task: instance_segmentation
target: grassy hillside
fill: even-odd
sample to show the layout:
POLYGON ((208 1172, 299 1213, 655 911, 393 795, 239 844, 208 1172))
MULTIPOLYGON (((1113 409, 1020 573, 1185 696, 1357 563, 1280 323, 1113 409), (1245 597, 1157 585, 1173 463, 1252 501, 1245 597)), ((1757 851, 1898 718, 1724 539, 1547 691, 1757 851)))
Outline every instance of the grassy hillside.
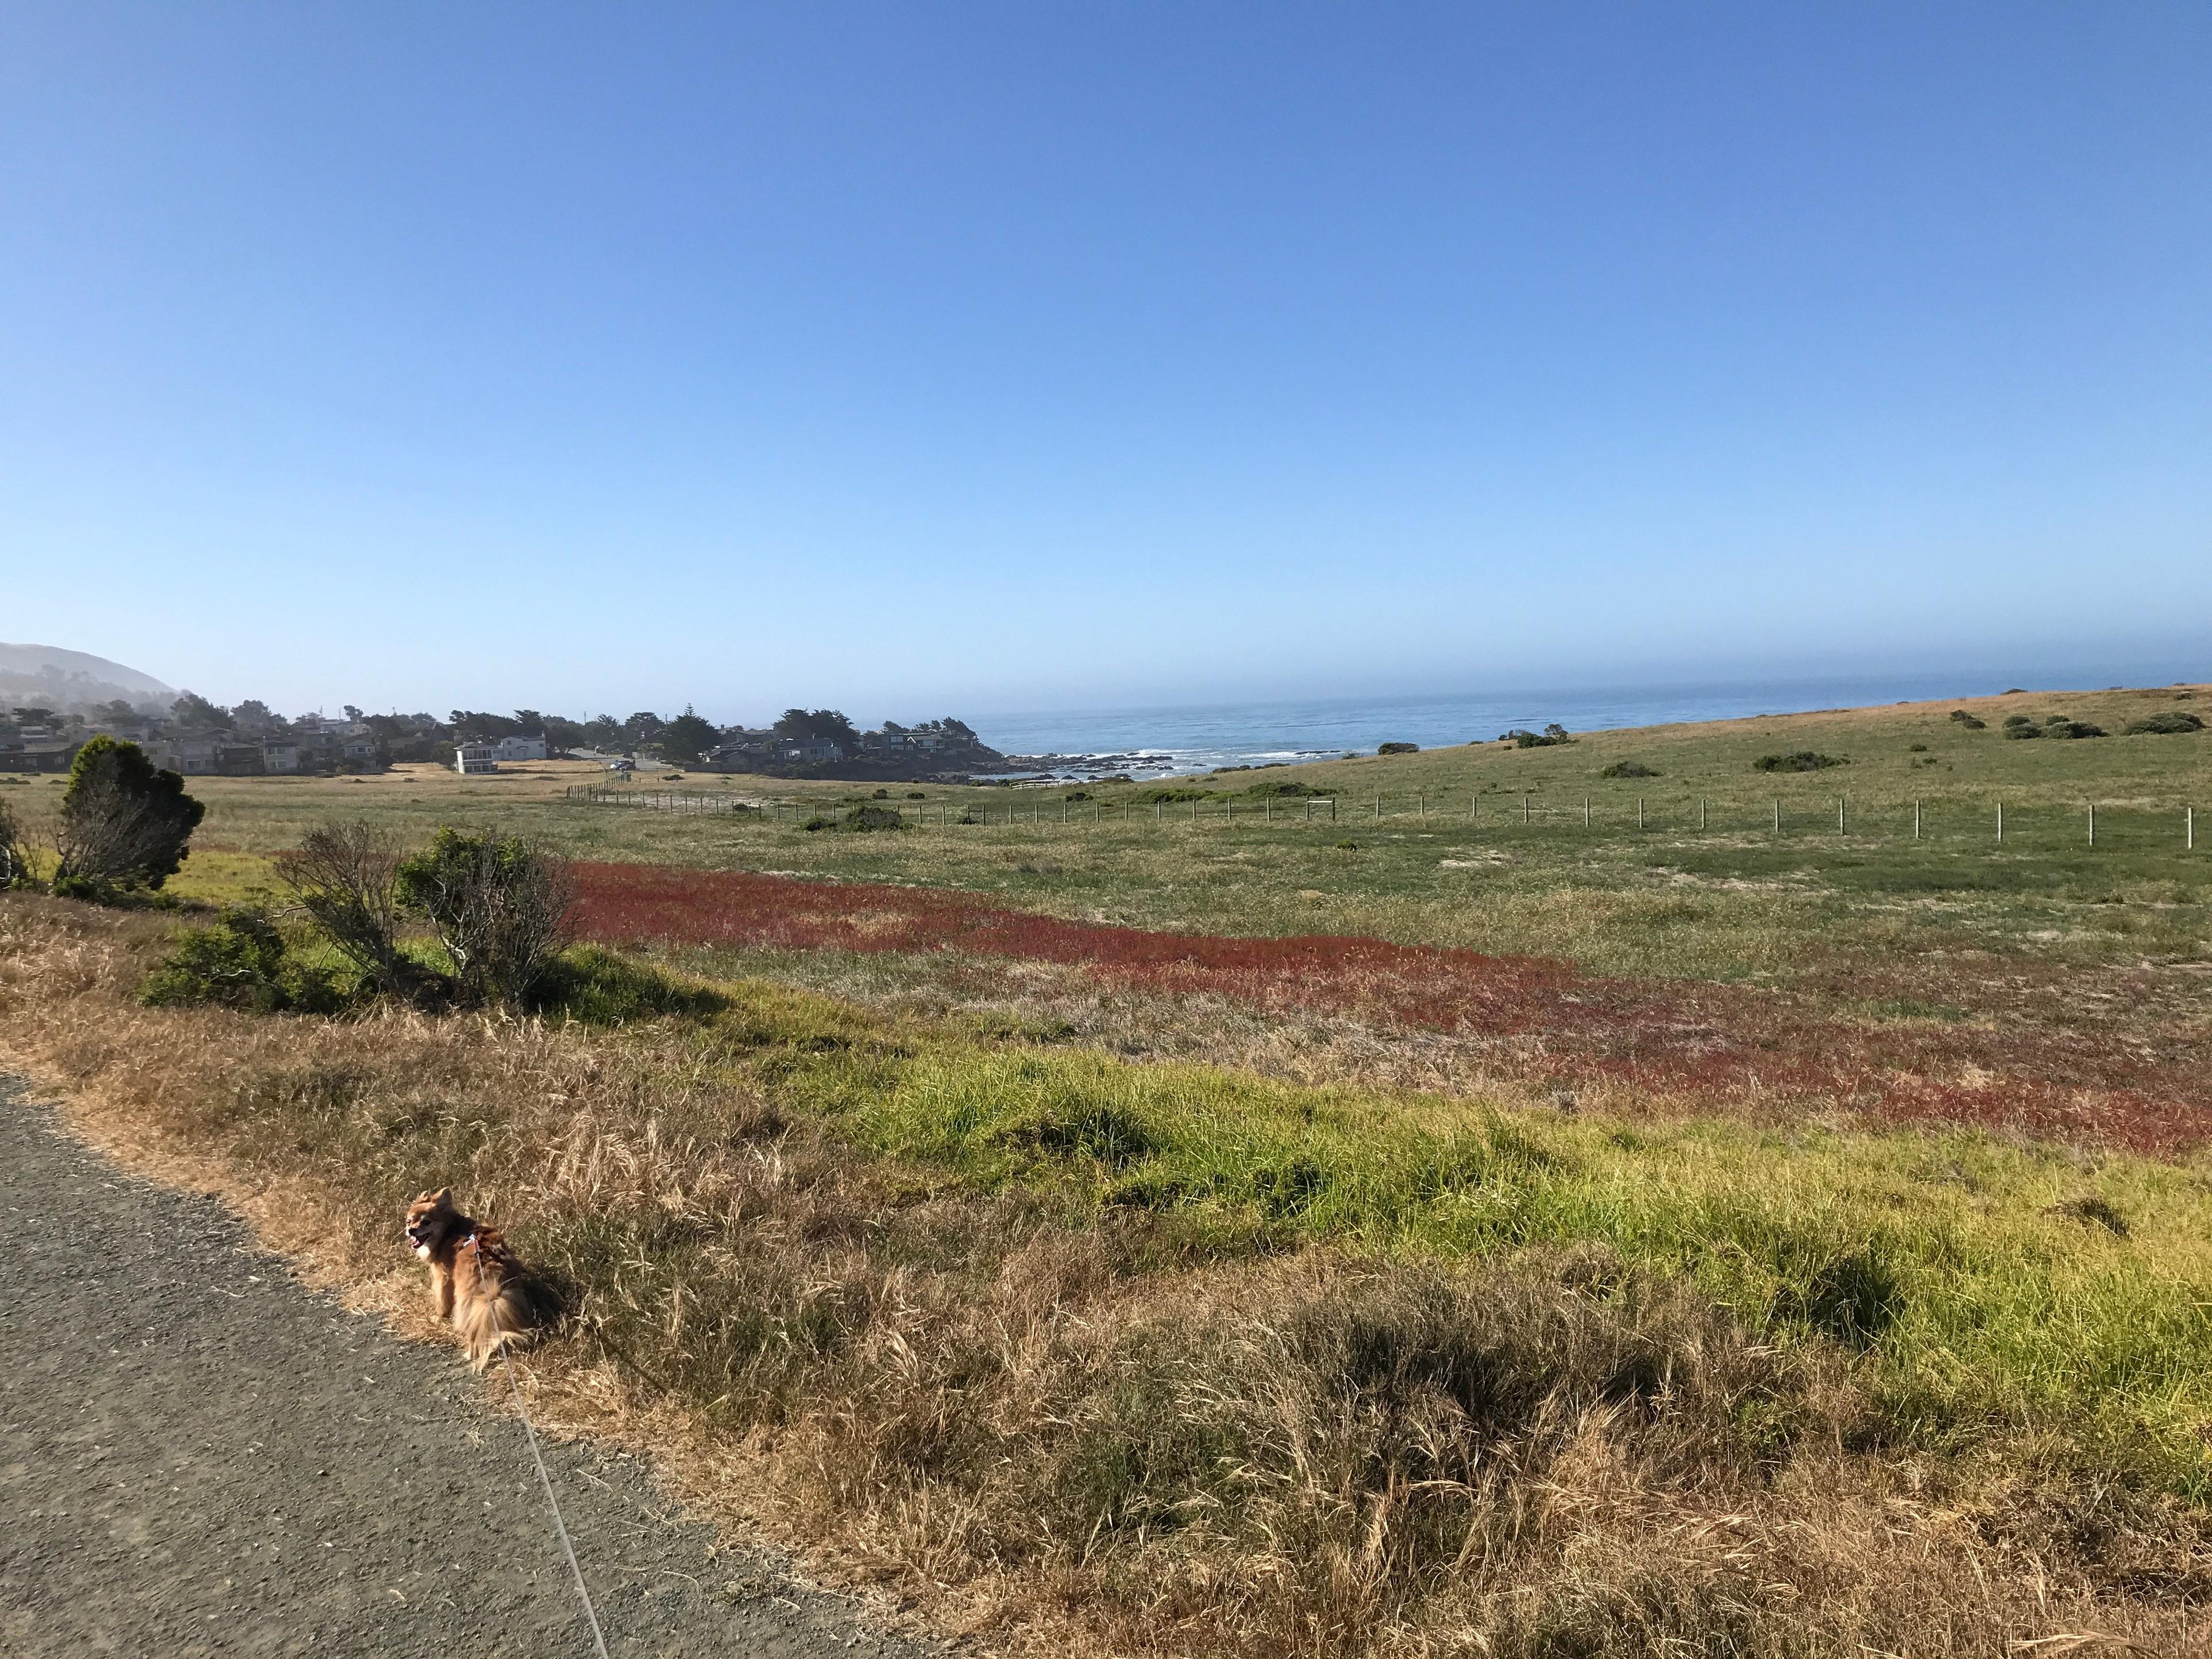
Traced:
MULTIPOLYGON (((1559 955, 1607 971, 1730 977, 1802 975, 1838 959, 1881 960, 1899 950, 1991 951, 2085 963, 2201 957, 2205 952, 2212 822, 2194 854, 2184 848, 2184 807, 2212 804, 2212 733, 2012 742, 1999 735, 2008 714, 2064 714, 2116 732, 2153 713, 2212 707, 2179 690, 2040 695, 1595 733, 1553 749, 1479 745, 1189 780, 1205 798, 1154 805, 1145 787, 1097 789, 976 787, 892 791, 915 826, 898 833, 805 832, 807 819, 870 798, 853 787, 693 776, 665 787, 781 804, 769 819, 564 804, 563 790, 600 776, 586 766, 549 766, 479 780, 425 767, 368 780, 196 780, 211 810, 179 891, 222 897, 258 878, 258 860, 328 817, 368 817, 420 836, 442 821, 510 822, 581 856, 965 888, 1050 914, 1194 931, 1255 934, 1347 932, 1416 943, 1559 955), (1811 774, 1757 772, 1758 759, 1806 750, 1849 763, 1811 774), (1653 778, 1604 778, 1622 761, 1649 768, 1653 778), (1956 707, 1986 722, 1974 732, 1948 717, 1956 707), (1285 787, 1334 792, 1320 797, 1261 796, 1285 787), (2087 844, 2090 804, 2099 804, 2096 846, 2087 844)), ((17 801, 51 800, 48 783, 18 786, 17 801)))

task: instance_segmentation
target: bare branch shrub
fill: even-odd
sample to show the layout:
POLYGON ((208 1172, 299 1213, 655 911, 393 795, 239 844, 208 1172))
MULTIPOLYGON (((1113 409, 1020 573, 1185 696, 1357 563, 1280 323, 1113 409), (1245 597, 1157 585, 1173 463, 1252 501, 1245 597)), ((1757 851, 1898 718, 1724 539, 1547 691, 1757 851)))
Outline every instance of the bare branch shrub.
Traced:
POLYGON ((520 1008, 560 947, 567 942, 575 889, 565 864, 526 837, 446 829, 441 829, 431 847, 401 861, 397 871, 397 892, 404 903, 430 919, 453 965, 455 995, 465 1006, 490 1003, 520 1008))
POLYGON ((279 876, 298 905, 339 952, 355 964, 367 983, 380 994, 402 994, 420 989, 423 975, 398 947, 402 914, 397 881, 401 856, 393 838, 365 821, 319 827, 310 832, 300 847, 278 857, 279 876))

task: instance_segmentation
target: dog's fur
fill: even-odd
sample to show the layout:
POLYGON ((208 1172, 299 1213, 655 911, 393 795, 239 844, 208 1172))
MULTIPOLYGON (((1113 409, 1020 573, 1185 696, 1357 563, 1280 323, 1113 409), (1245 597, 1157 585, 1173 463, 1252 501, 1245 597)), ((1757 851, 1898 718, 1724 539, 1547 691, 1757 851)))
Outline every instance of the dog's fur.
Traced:
POLYGON ((520 1343, 547 1321, 553 1312, 548 1288, 526 1270, 496 1230, 481 1224, 456 1208, 448 1188, 421 1195, 407 1212, 405 1233, 416 1256, 428 1264, 437 1313, 459 1333, 471 1364, 480 1371, 501 1348, 520 1343))

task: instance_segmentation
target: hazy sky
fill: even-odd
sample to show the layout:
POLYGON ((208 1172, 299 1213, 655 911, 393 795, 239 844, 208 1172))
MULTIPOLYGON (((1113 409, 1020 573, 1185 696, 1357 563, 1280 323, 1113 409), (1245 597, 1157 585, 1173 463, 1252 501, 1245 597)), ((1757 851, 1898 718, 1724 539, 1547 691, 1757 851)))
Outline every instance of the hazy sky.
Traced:
POLYGON ((863 717, 1327 692, 1685 679, 1958 662, 2212 672, 2212 8, 2205 5, 929 5, 15 4, 0 14, 0 636, 94 650, 224 701, 702 711, 726 720, 826 702, 863 717))

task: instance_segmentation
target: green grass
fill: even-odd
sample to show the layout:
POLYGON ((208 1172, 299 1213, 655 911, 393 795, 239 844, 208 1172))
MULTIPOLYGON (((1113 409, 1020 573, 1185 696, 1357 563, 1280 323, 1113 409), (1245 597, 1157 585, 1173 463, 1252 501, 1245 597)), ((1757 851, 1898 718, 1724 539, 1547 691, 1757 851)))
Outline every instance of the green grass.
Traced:
POLYGON ((1956 1452, 2018 1431, 2057 1435, 2106 1465, 2128 1468, 2201 1499, 2212 1487, 2204 1431, 2212 1416, 2212 1169, 2006 1145, 1975 1133, 1773 1132, 1719 1119, 1667 1126, 1504 1110, 1428 1096, 1301 1087, 1202 1065, 1135 1065, 1103 1054, 998 1042, 961 1022, 883 1021, 832 1000, 748 981, 715 986, 724 1006, 696 1028, 706 1055, 873 1154, 942 1170, 980 1190, 1023 1189, 1081 1219, 1122 1207, 1151 1212, 1186 1252, 1273 1250, 1319 1241, 1402 1257, 1505 1257, 1546 1246, 1598 1245, 1630 1267, 1686 1277, 1739 1322, 1773 1343, 1834 1342, 1853 1350, 1892 1434, 1911 1443, 1956 1452))

